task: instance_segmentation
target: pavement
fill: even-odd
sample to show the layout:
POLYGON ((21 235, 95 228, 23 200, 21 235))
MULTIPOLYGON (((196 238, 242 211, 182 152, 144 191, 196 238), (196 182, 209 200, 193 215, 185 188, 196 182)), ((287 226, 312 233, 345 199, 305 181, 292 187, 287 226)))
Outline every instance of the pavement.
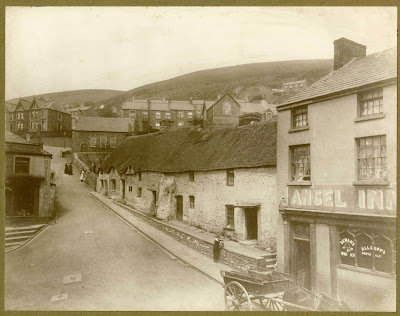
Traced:
POLYGON ((28 243, 5 256, 5 280, 4 305, 6 311, 25 310, 44 311, 48 310, 87 311, 145 311, 149 310, 158 311, 224 311, 224 292, 220 282, 219 270, 223 270, 223 265, 214 265, 211 259, 201 255, 189 248, 185 250, 179 242, 166 245, 170 237, 159 231, 150 231, 149 227, 133 228, 131 221, 136 224, 141 221, 136 218, 129 221, 107 208, 90 194, 89 188, 79 180, 77 171, 73 176, 63 174, 63 169, 66 159, 60 157, 58 148, 44 148, 53 153, 52 170, 55 174, 57 219, 28 243), (158 238, 167 240, 158 242, 158 238), (213 268, 209 269, 210 260, 213 268))

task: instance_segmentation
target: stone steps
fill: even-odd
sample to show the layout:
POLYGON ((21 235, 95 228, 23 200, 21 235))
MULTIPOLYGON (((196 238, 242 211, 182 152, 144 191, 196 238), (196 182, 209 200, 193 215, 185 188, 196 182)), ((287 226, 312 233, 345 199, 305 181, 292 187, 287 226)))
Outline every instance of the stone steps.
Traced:
POLYGON ((6 251, 10 251, 15 249, 21 246, 29 240, 45 227, 46 225, 41 224, 37 225, 24 226, 10 227, 5 227, 5 245, 6 251))

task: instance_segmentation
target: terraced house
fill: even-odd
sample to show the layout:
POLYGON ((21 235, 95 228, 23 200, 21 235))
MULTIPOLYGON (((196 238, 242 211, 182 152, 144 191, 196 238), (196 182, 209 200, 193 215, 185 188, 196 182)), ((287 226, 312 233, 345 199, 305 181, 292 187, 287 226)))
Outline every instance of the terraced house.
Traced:
POLYGON ((396 310, 396 230, 397 208, 396 202, 397 96, 397 53, 395 48, 366 56, 366 47, 343 38, 334 42, 335 50, 334 71, 300 92, 278 107, 278 196, 281 201, 278 236, 278 269, 293 274, 300 284, 315 291, 329 293, 333 299, 339 295, 353 310, 396 310))
POLYGON ((20 99, 14 102, 10 101, 5 102, 6 108, 5 106, 6 129, 18 135, 24 135, 28 134, 37 135, 39 132, 41 136, 65 136, 64 133, 71 133, 71 115, 68 113, 60 106, 53 101, 46 100, 42 98, 28 98, 26 99, 20 99))
POLYGON ((211 232, 217 232, 238 240, 250 240, 263 246, 275 248, 276 208, 276 119, 265 122, 233 128, 210 130, 196 127, 173 129, 145 135, 129 137, 120 144, 101 165, 98 179, 97 190, 108 197, 121 199, 138 210, 166 221, 181 221, 204 229, 211 232))

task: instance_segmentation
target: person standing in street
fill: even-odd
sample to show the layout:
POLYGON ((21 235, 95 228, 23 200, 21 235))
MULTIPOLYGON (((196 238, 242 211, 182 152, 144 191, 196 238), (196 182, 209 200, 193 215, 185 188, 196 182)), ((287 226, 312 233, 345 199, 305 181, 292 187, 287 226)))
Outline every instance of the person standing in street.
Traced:
POLYGON ((66 174, 69 174, 69 166, 67 162, 65 165, 64 173, 66 174))
POLYGON ((82 169, 80 175, 80 181, 83 182, 85 177, 85 173, 84 169, 82 169))
POLYGON ((215 240, 214 239, 213 252, 213 256, 214 262, 218 262, 220 257, 220 251, 223 247, 223 242, 220 238, 220 236, 218 233, 215 240))

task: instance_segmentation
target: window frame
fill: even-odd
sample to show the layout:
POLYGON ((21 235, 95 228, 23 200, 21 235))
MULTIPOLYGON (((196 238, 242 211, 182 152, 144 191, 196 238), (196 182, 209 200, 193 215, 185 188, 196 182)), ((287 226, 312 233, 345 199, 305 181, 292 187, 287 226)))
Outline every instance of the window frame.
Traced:
POLYGON ((99 148, 107 148, 107 136, 105 135, 100 135, 99 138, 99 148))
POLYGON ((227 169, 226 172, 226 185, 229 186, 234 186, 234 184, 235 172, 234 174, 235 169, 227 169))
POLYGON ((136 118, 136 111, 134 110, 129 110, 128 116, 130 117, 128 118, 136 118))
POLYGON ((188 111, 187 113, 188 119, 193 119, 193 112, 192 111, 188 111))
POLYGON ((161 112, 157 111, 156 113, 155 111, 155 118, 159 120, 161 119, 161 112))
MULTIPOLYGON (((289 170, 290 181, 296 183, 311 183, 312 180, 311 175, 312 166, 311 165, 311 148, 310 144, 298 144, 300 145, 289 146, 289 156, 290 172, 289 170), (303 179, 299 179, 297 175, 296 174, 297 167, 293 167, 296 163, 294 162, 295 156, 295 150, 298 148, 302 148, 300 147, 307 148, 308 148, 308 175, 306 171, 304 175, 302 175, 303 179), (308 178, 309 179, 304 179, 304 178, 308 178)), ((303 168, 305 168, 304 165, 303 168)))
POLYGON ((97 147, 97 136, 95 135, 91 135, 90 138, 89 143, 91 148, 93 148, 97 147))
POLYGON ((358 119, 365 119, 377 116, 381 116, 384 114, 383 105, 384 107, 383 98, 383 87, 379 87, 377 88, 371 89, 364 91, 361 92, 357 94, 357 107, 358 119), (368 106, 368 102, 372 102, 372 113, 368 113, 369 108, 368 106), (376 102, 377 100, 379 109, 377 113, 375 113, 375 100, 376 102), (364 104, 367 103, 367 114, 363 114, 364 108, 364 104), (372 95, 369 99, 368 96, 369 94, 373 94, 372 95), (377 96, 375 96, 375 92, 377 92, 377 96))
POLYGON ((225 218, 226 222, 226 227, 233 230, 235 229, 234 210, 234 206, 232 205, 225 205, 225 210, 226 214, 225 218))
POLYGON ((113 178, 111 180, 111 190, 112 192, 116 192, 116 180, 117 179, 113 178))
POLYGON ((171 118, 171 113, 170 112, 166 112, 165 114, 165 118, 166 120, 170 120, 171 118))
POLYGON ((155 129, 160 129, 161 125, 160 122, 155 122, 155 129))
POLYGON ((291 129, 293 130, 304 129, 309 127, 309 120, 308 116, 309 112, 308 111, 308 105, 304 105, 300 106, 297 106, 291 109, 291 129), (297 121, 296 120, 300 115, 302 118, 299 122, 301 121, 302 123, 303 125, 296 126, 297 121), (296 113, 296 111, 306 111, 304 112, 296 113), (305 114, 305 120, 304 119, 303 117, 305 114), (304 120, 305 122, 305 124, 303 124, 304 120))
POLYGON ((147 111, 143 111, 142 114, 142 119, 144 119, 148 120, 148 112, 147 111))
POLYGON ((189 198, 189 208, 194 209, 195 207, 195 197, 192 195, 190 195, 189 198))
POLYGON ((178 111, 178 118, 184 118, 184 112, 182 111, 178 111))
POLYGON ((14 174, 17 175, 29 175, 30 169, 30 158, 28 157, 27 157, 18 156, 14 157, 14 174), (26 166, 22 166, 20 164, 23 160, 25 165, 26 166), (22 160, 18 162, 17 160, 22 160), (25 172, 24 168, 25 167, 26 171, 25 172), (22 168, 22 172, 21 170, 22 168))
POLYGON ((370 181, 380 182, 384 183, 388 181, 387 166, 387 148, 386 135, 375 135, 371 136, 361 137, 355 139, 356 141, 356 181, 364 182, 372 182, 370 181), (376 169, 382 169, 383 177, 368 177, 368 171, 370 169, 374 170, 374 175, 376 175, 376 169), (361 169, 366 169, 366 177, 362 177, 361 173, 361 169), (361 168, 362 162, 361 164, 360 160, 365 160, 366 168, 361 168), (372 164, 372 168, 368 168, 368 160, 373 160, 372 164), (375 158, 375 153, 378 148, 379 147, 379 156, 375 158), (379 139, 379 145, 374 144, 374 139, 379 139), (371 144, 369 147, 367 144, 367 139, 371 139, 371 144), (365 155, 360 154, 362 149, 365 149, 365 155), (372 154, 369 158, 368 155, 368 148, 372 154), (377 168, 377 164, 380 159, 380 168, 377 168), (360 145, 364 141, 365 146, 360 145), (383 151, 386 155, 381 155, 383 151), (385 142, 382 145, 382 140, 385 142))
POLYGON ((115 136, 110 136, 109 139, 110 144, 110 148, 116 148, 117 141, 117 137, 115 136))

